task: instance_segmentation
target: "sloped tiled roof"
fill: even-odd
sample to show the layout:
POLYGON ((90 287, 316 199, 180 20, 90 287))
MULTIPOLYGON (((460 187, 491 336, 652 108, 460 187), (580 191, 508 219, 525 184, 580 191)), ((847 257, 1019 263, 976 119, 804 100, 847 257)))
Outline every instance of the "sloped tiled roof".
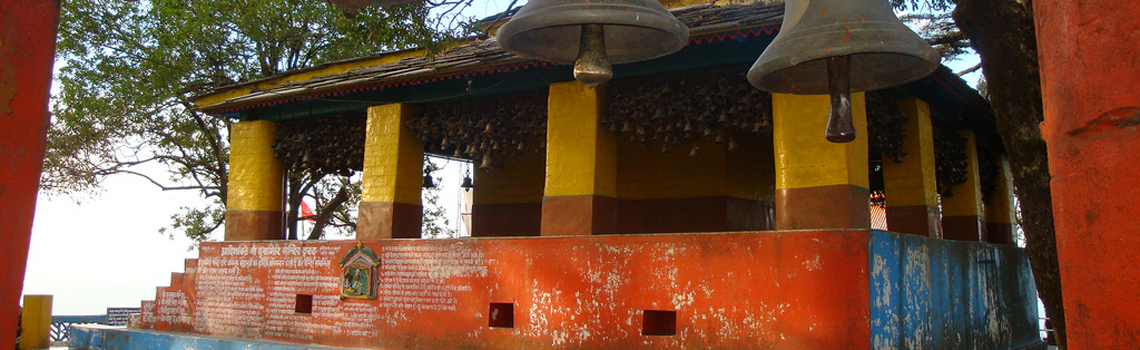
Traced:
MULTIPOLYGON (((472 42, 444 52, 432 58, 424 57, 405 58, 395 62, 350 70, 343 73, 319 76, 304 80, 287 82, 275 87, 251 91, 247 94, 196 108, 209 112, 225 112, 316 97, 322 97, 372 89, 409 85, 550 65, 550 63, 520 57, 505 51, 492 39, 472 42)), ((783 14, 783 2, 759 0, 748 4, 734 5, 717 5, 712 2, 675 8, 670 10, 676 18, 690 27, 690 45, 721 41, 740 35, 774 34, 776 26, 783 14), (760 29, 760 25, 772 25, 760 29), (751 28, 751 32, 739 30, 751 28)), ((210 94, 241 87, 252 87, 263 80, 246 82, 222 88, 210 94)))

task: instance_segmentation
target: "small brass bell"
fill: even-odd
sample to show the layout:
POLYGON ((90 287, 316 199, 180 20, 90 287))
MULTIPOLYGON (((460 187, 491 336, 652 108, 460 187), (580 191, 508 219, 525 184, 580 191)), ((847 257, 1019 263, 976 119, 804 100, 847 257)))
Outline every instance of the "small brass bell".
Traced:
POLYGON ((502 49, 519 55, 556 63, 574 64, 575 79, 591 87, 604 83, 612 77, 611 65, 647 60, 667 55, 679 50, 688 42, 689 29, 655 0, 611 0, 603 2, 594 2, 582 0, 532 0, 525 5, 505 24, 497 31, 496 38, 502 49))
POLYGON ((939 65, 940 57, 930 46, 895 17, 887 0, 788 0, 785 4, 785 22, 777 36, 749 70, 747 77, 752 85, 762 90, 777 93, 806 94, 831 94, 831 109, 826 137, 831 142, 849 142, 856 138, 850 108, 850 92, 876 90, 908 83, 930 75, 939 65))
POLYGON ((486 170, 490 170, 494 167, 493 163, 493 159, 491 155, 489 154, 485 154, 482 159, 481 166, 480 164, 480 169, 486 170))

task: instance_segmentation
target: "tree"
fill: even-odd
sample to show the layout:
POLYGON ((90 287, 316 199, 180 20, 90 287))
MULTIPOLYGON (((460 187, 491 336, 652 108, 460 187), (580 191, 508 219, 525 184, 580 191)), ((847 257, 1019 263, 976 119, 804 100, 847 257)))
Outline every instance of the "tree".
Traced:
MULTIPOLYGON (((433 177, 432 180, 436 186, 422 189, 423 213, 421 232, 422 237, 427 238, 456 238, 457 232, 449 227, 449 221, 446 216, 446 211, 439 202, 440 196, 440 189, 439 184, 443 182, 443 177, 433 177)), ((433 162, 431 157, 424 157, 425 176, 433 176, 436 172, 442 168, 433 162)))
MULTIPOLYGON (((174 217, 169 232, 201 241, 223 224, 227 191, 230 119, 200 113, 192 109, 192 96, 240 81, 251 80, 317 64, 414 46, 431 50, 441 48, 449 30, 439 30, 429 19, 429 9, 423 4, 364 9, 349 21, 334 6, 313 0, 161 0, 139 1, 74 0, 64 3, 60 23, 58 50, 63 66, 58 74, 59 92, 53 99, 53 123, 49 132, 41 189, 47 193, 80 195, 97 191, 105 177, 124 174, 138 176, 165 190, 196 190, 211 203, 204 207, 188 207, 174 217), (170 170, 165 178, 146 165, 159 164, 170 170)), ((296 183, 311 191, 293 192, 295 201, 303 195, 329 196, 326 186, 341 183, 314 177, 296 183)))
POLYGON ((998 130, 1007 151, 1021 213, 1020 223, 1025 234, 1027 250, 1040 296, 1055 332, 1059 347, 1065 348, 1065 321, 1053 219, 1047 149, 1039 125, 1044 119, 1036 42, 1031 0, 890 0, 896 8, 945 10, 953 6, 952 17, 955 25, 964 35, 957 37, 968 42, 979 55, 987 94, 995 111, 998 130))

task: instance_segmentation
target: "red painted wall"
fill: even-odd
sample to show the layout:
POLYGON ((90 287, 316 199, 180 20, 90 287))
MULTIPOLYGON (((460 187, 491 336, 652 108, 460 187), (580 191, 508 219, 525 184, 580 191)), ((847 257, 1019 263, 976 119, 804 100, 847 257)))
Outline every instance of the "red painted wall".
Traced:
POLYGON ((44 136, 48 123, 47 106, 60 4, 55 0, 29 0, 25 1, 0 1, 0 80, 0 173, 0 238, 4 243, 0 245, 0 344, 15 344, 17 313, 22 289, 44 149, 44 136))
POLYGON ((556 348, 718 348, 845 349, 869 347, 868 241, 866 231, 551 237, 404 241, 388 240, 364 241, 381 259, 377 300, 340 299, 340 260, 357 242, 235 242, 202 244, 201 257, 183 274, 174 274, 171 286, 160 288, 151 314, 143 313, 141 327, 330 345, 414 349, 449 348, 533 349, 556 348), (676 311, 676 335, 642 335, 643 310, 676 311), (490 303, 514 303, 514 328, 489 328, 490 303), (312 313, 297 313, 297 294, 312 296, 312 313))
POLYGON ((1070 349, 1114 349, 1135 348, 1140 341, 1140 279, 1140 235, 1135 234, 1140 222, 1140 145, 1140 73, 1140 21, 1136 20, 1140 2, 1133 0, 1037 0, 1034 5, 1038 35, 1045 113, 1044 136, 1048 144, 1054 212, 1070 349))

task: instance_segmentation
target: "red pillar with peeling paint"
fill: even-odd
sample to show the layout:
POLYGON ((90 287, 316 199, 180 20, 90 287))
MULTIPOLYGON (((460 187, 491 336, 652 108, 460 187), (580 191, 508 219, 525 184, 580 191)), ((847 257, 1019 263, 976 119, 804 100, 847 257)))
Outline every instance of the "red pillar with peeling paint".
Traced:
POLYGON ((0 222, 4 223, 0 228, 4 244, 0 244, 0 344, 15 345, 18 306, 22 289, 38 186, 44 152, 44 137, 48 121, 47 107, 59 14, 59 0, 29 0, 25 1, 0 1, 0 23, 3 27, 0 36, 0 125, 0 222))
POLYGON ((1140 105, 1140 53, 1140 23, 1134 16, 1140 12, 1140 2, 1133 0, 1037 0, 1034 5, 1040 55, 1045 121, 1043 133, 1048 144, 1055 223, 1070 349, 1116 349, 1135 348, 1140 342, 1140 287, 1140 236, 1135 232, 1140 225, 1140 105))

